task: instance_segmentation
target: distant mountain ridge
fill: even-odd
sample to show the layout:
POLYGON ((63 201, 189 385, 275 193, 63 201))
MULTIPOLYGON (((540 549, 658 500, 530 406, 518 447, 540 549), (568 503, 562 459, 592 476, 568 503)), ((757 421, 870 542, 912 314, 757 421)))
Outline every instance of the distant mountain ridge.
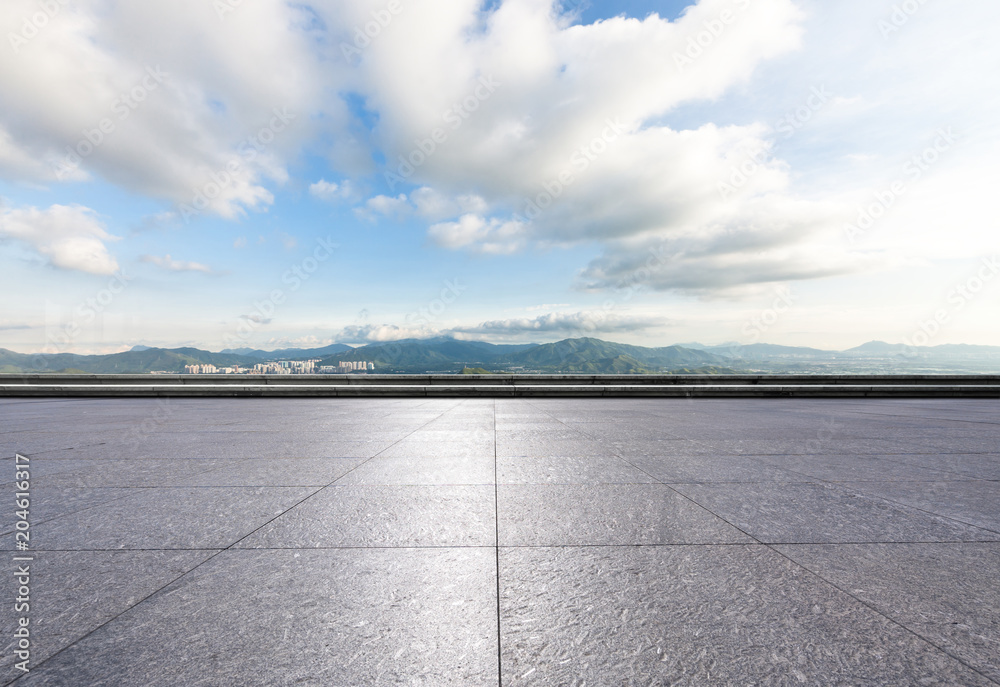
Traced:
POLYGON ((332 355, 350 350, 354 347, 340 343, 335 343, 324 347, 310 349, 292 348, 269 351, 248 348, 232 349, 225 349, 220 353, 240 355, 256 358, 262 360, 289 359, 306 359, 332 355))
POLYGON ((833 356, 838 352, 806 347, 797 347, 760 343, 752 344, 728 344, 707 347, 703 349, 717 355, 747 359, 761 360, 778 357, 783 358, 789 357, 794 358, 819 358, 833 356))
POLYGON ((193 348, 166 349, 147 348, 143 350, 132 350, 121 353, 101 355, 49 354, 32 355, 15 353, 6 349, 0 349, 0 372, 13 373, 36 372, 43 373, 67 371, 94 374, 139 374, 157 371, 181 373, 186 365, 207 364, 223 367, 238 365, 248 367, 258 363, 259 359, 243 356, 205 351, 193 348))
POLYGON ((661 348, 649 348, 631 345, 614 343, 592 338, 567 339, 553 344, 543 344, 523 351, 502 356, 497 362, 546 369, 558 368, 570 372, 589 372, 600 373, 603 368, 612 368, 608 372, 615 372, 632 367, 647 371, 659 368, 692 365, 717 365, 725 362, 719 357, 707 352, 673 346, 661 348))
POLYGON ((870 341, 860 346, 843 351, 839 355, 848 356, 866 356, 875 355, 932 358, 970 358, 993 359, 1000 358, 1000 347, 994 346, 963 344, 945 344, 934 346, 915 346, 903 344, 891 344, 881 341, 870 341))
POLYGON ((499 344, 442 337, 371 343, 355 347, 340 342, 313 349, 291 348, 268 351, 250 348, 228 349, 217 353, 190 347, 167 349, 137 345, 127 352, 103 355, 53 354, 26 355, 0 348, 0 373, 59 372, 100 374, 164 372, 181 373, 186 365, 202 364, 249 367, 264 361, 318 359, 321 365, 338 366, 340 362, 373 362, 377 373, 460 373, 464 369, 482 369, 492 372, 591 374, 713 373, 813 373, 972 372, 1000 373, 1000 347, 955 344, 921 347, 873 341, 842 352, 762 343, 707 346, 694 344, 653 348, 610 342, 594 338, 577 338, 542 344, 499 344))

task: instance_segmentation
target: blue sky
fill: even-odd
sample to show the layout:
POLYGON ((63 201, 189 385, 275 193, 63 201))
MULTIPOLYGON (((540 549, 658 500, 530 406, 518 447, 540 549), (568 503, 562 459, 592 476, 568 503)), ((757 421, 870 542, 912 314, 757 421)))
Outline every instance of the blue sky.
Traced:
POLYGON ((136 345, 271 348, 447 335, 503 342, 550 341, 581 335, 639 344, 758 342, 845 349, 872 339, 917 343, 1000 343, 997 220, 991 201, 1000 121, 1000 50, 990 36, 1000 8, 985 0, 956 3, 792 0, 702 0, 698 2, 604 2, 372 0, 123 3, 10 0, 0 11, 0 264, 7 279, 0 311, 0 347, 26 352, 112 352, 136 345))

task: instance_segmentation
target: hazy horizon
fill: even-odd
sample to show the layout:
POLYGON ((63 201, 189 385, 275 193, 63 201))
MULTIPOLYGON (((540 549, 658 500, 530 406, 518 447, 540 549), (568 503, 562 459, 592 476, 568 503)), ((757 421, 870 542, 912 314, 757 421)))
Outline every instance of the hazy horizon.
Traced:
MULTIPOLYGON (((449 338, 459 341, 476 342, 503 345, 510 342, 497 342, 484 339, 463 339, 455 337, 425 337, 417 338, 368 342, 357 342, 341 341, 321 343, 316 345, 283 347, 267 347, 239 346, 223 348, 213 348, 191 343, 181 345, 147 346, 143 344, 133 344, 110 350, 67 350, 58 352, 80 355, 105 355, 132 351, 136 348, 156 348, 168 350, 174 350, 182 348, 193 348, 215 353, 239 350, 262 350, 268 352, 293 349, 310 350, 338 344, 358 348, 370 345, 390 345, 400 342, 428 342, 438 338, 449 338)), ((784 347, 787 345, 766 341, 743 343, 734 341, 713 343, 699 342, 654 342, 647 344, 630 344, 624 341, 606 337, 580 335, 553 339, 547 338, 521 342, 521 345, 549 345, 568 340, 590 338, 614 344, 635 345, 652 348, 682 347, 695 347, 737 349, 758 344, 768 346, 784 347)), ((928 349, 940 345, 966 345, 979 346, 983 344, 932 344, 925 346, 908 345, 903 342, 884 341, 873 339, 845 348, 799 347, 793 346, 790 348, 807 348, 834 353, 847 351, 871 343, 880 343, 892 346, 906 346, 914 350, 928 349)), ((6 349, 18 354, 27 355, 46 354, 44 350, 16 350, 0 344, 0 349, 6 349)))

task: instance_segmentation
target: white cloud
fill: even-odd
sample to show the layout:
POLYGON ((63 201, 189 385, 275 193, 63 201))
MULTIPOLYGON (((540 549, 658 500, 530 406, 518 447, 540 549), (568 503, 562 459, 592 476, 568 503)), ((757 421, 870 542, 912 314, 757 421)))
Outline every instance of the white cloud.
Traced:
POLYGON ((429 235, 438 245, 448 248, 468 248, 487 254, 507 254, 515 252, 523 245, 526 225, 518 221, 504 221, 494 218, 488 218, 475 214, 467 214, 452 222, 439 223, 430 227, 429 235))
POLYGON ((10 209, 0 207, 0 238, 14 239, 26 245, 46 258, 51 265, 60 268, 98 274, 113 274, 118 268, 117 260, 108 252, 106 242, 115 241, 118 237, 110 235, 91 209, 77 205, 66 206, 57 204, 43 210, 33 207, 10 209))
MULTIPOLYGON (((500 255, 540 247, 594 244, 600 253, 580 274, 583 288, 607 289, 630 277, 654 248, 661 257, 649 288, 704 293, 775 281, 815 279, 870 268, 876 260, 857 257, 838 235, 856 206, 850 191, 873 183, 920 148, 921 134, 948 123, 969 134, 969 143, 926 177, 862 249, 939 256, 981 251, 993 234, 977 217, 989 216, 988 174, 997 151, 997 100, 984 96, 999 49, 982 27, 996 24, 998 4, 972 3, 960 13, 930 2, 883 41, 877 24, 892 13, 876 2, 803 0, 699 0, 674 21, 618 17, 588 25, 575 24, 551 1, 412 0, 356 57, 345 61, 341 45, 384 4, 371 0, 319 0, 308 5, 275 0, 241 3, 221 21, 211 3, 195 0, 124 3, 81 0, 61 9, 36 36, 0 61, 0 177, 21 182, 61 183, 99 177, 130 191, 184 205, 205 194, 204 212, 231 218, 268 207, 302 149, 332 165, 308 190, 317 199, 359 202, 377 163, 405 178, 403 186, 365 201, 358 216, 424 220, 431 241, 446 249, 500 255), (800 106, 812 87, 826 84, 834 97, 789 141, 765 124, 800 106), (756 168, 735 185, 733 173, 756 153, 756 168), (55 173, 70 146, 81 159, 55 173), (858 27, 868 27, 870 38, 856 40, 858 27)), ((8 0, 0 19, 0 35, 20 32, 22 19, 39 11, 35 0, 8 0)), ((107 269, 106 238, 88 233, 93 254, 88 271, 107 269)), ((52 264, 69 265, 62 253, 52 264)))
POLYGON ((636 333, 672 325, 670 320, 663 317, 630 315, 598 310, 569 313, 550 313, 532 318, 517 318, 488 321, 473 327, 455 327, 452 332, 464 334, 477 334, 504 337, 535 333, 544 334, 558 334, 568 336, 587 336, 612 333, 636 333))
MULTIPOLYGON (((130 190, 226 217, 236 217, 247 209, 266 207, 274 199, 266 184, 281 184, 287 177, 285 161, 309 134, 308 113, 317 109, 316 84, 323 82, 316 58, 300 28, 305 10, 274 0, 246 4, 220 21, 211 3, 192 0, 107 5, 99 0, 83 0, 71 4, 57 3, 58 11, 26 42, 0 62, 0 88, 5 94, 0 120, 0 175, 45 181, 80 180, 96 175, 130 190), (197 193, 204 192, 204 207, 196 206, 197 193)), ((0 35, 21 34, 23 18, 38 14, 40 6, 32 0, 9 0, 0 14, 0 35)), ((335 101, 325 109, 330 120, 338 119, 335 101)))
POLYGON ((342 181, 341 183, 329 182, 323 178, 309 186, 309 192, 312 196, 325 201, 334 201, 343 200, 352 201, 357 199, 358 193, 352 181, 348 179, 342 181))
POLYGON ((646 316, 598 310, 569 313, 549 313, 531 318, 515 318, 482 322, 476 325, 463 325, 444 327, 383 324, 364 324, 345 327, 336 338, 339 342, 370 343, 396 341, 403 339, 424 339, 443 336, 464 339, 504 340, 530 338, 533 334, 548 338, 559 336, 564 338, 616 333, 641 333, 674 325, 669 319, 659 316, 646 316))
POLYGON ((377 215, 396 217, 402 216, 408 214, 412 209, 405 194, 394 197, 383 195, 379 195, 369 199, 363 208, 359 208, 357 214, 361 217, 369 219, 373 219, 377 215))
POLYGON ((208 266, 200 263, 188 261, 179 261, 172 258, 170 254, 161 257, 150 255, 144 255, 139 259, 143 262, 150 263, 174 272, 198 272, 208 274, 214 274, 213 270, 208 266))
POLYGON ((474 194, 466 194, 454 197, 441 193, 429 187, 422 187, 410 193, 410 199, 419 215, 432 221, 464 214, 474 213, 478 214, 485 213, 488 209, 488 203, 481 197, 474 194))
MULTIPOLYGON (((790 194, 788 167, 770 156, 765 127, 754 125, 720 127, 709 123, 687 131, 653 123, 682 104, 715 98, 745 81, 762 62, 800 46, 802 14, 791 0, 763 0, 750 5, 732 0, 703 0, 673 23, 653 15, 644 20, 615 18, 587 26, 569 25, 545 3, 507 0, 483 23, 474 3, 456 3, 426 26, 417 16, 412 30, 396 32, 392 25, 367 48, 360 65, 368 106, 379 111, 378 141, 392 170, 419 186, 408 198, 379 196, 368 202, 369 211, 400 215, 412 204, 418 215, 432 221, 428 234, 439 247, 490 254, 508 254, 535 246, 597 242, 606 245, 605 262, 617 260, 637 246, 640 255, 647 243, 679 240, 700 246, 700 257, 678 251, 668 259, 674 272, 698 271, 706 288, 712 278, 742 277, 729 266, 742 260, 757 261, 757 269, 745 270, 747 279, 764 279, 773 261, 758 259, 760 244, 783 248, 775 258, 798 261, 782 270, 806 279, 844 271, 843 259, 805 248, 830 227, 830 205, 811 205, 790 194), (751 153, 761 152, 756 170, 722 202, 720 187, 751 153), (688 48, 708 24, 725 15, 732 20, 697 55, 688 48), (706 259, 712 250, 725 253, 719 260, 706 259), (735 245, 723 239, 738 234, 735 245)), ((683 286, 685 279, 650 281, 651 288, 683 286)))
POLYGON ((338 184, 321 179, 310 185, 309 190, 310 194, 316 197, 326 200, 333 198, 338 197, 340 188, 338 184))
POLYGON ((420 339, 440 335, 440 331, 426 327, 401 326, 386 324, 375 325, 371 324, 351 325, 341 330, 335 339, 339 342, 350 343, 370 343, 394 341, 413 338, 420 339))

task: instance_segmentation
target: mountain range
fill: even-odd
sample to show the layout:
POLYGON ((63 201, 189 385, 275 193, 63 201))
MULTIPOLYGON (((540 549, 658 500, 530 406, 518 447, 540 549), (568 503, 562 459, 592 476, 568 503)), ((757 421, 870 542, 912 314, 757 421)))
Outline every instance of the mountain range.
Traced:
POLYGON ((1000 372, 1000 346, 949 345, 914 347, 875 341, 841 352, 761 343, 745 345, 733 344, 706 346, 695 343, 653 348, 609 342, 593 338, 580 338, 542 344, 498 344, 442 338, 372 343, 357 347, 339 343, 313 349, 291 348, 268 351, 250 348, 228 349, 217 353, 195 348, 168 349, 137 346, 127 352, 103 355, 51 354, 22 354, 0 348, 0 373, 52 372, 106 374, 121 373, 182 372, 185 365, 202 364, 249 367, 264 361, 319 359, 319 365, 335 366, 344 361, 374 362, 376 373, 458 373, 471 368, 497 373, 633 374, 674 373, 870 373, 1000 372))

